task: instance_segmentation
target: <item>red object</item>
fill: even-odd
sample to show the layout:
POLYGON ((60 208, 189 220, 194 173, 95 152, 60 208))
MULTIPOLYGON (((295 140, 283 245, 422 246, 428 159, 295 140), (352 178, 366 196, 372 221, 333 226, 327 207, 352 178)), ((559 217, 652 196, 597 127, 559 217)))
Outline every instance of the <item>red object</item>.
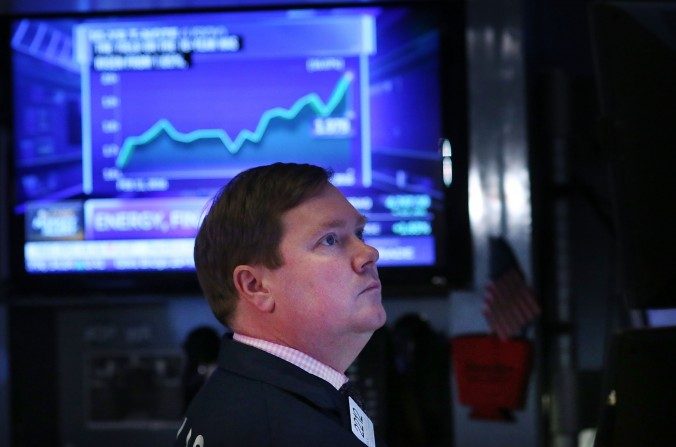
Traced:
POLYGON ((513 338, 503 341, 494 335, 482 334, 474 334, 455 337, 451 340, 452 362, 458 388, 460 403, 472 408, 471 417, 477 419, 508 420, 512 419, 512 411, 522 407, 532 364, 532 344, 528 340, 521 338, 513 338))

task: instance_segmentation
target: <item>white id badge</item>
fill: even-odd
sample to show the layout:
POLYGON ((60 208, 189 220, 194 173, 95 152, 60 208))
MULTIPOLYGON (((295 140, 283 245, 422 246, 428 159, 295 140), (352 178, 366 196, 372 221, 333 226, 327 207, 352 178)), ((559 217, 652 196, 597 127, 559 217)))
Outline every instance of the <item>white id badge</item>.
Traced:
POLYGON ((352 430, 359 440, 369 447, 376 447, 375 439, 374 428, 372 421, 352 398, 348 396, 351 424, 352 430))

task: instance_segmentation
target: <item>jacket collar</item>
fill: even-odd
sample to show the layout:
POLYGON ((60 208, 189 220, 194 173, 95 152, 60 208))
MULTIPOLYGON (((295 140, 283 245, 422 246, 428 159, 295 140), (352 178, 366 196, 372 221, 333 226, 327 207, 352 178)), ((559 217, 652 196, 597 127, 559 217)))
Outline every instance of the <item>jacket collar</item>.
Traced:
POLYGON ((219 353, 218 362, 219 367, 236 374, 269 384, 307 400, 319 408, 336 410, 340 409, 341 394, 326 381, 303 370, 297 366, 262 350, 232 340, 230 335, 225 336, 219 353))

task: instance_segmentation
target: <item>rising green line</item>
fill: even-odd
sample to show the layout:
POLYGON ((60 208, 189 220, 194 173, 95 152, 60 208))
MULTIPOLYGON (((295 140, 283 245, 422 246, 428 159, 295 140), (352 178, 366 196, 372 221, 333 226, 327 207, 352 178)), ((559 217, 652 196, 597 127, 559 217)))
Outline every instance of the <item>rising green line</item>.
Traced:
POLYGON ((262 139, 272 119, 277 118, 292 120, 308 105, 320 116, 325 117, 331 114, 344 97, 353 77, 352 72, 346 72, 337 83, 327 102, 323 103, 320 97, 314 92, 300 98, 288 109, 277 107, 264 111, 254 133, 247 129, 241 130, 233 141, 223 129, 201 129, 186 133, 179 132, 167 119, 161 119, 141 135, 126 138, 116 160, 116 166, 120 169, 126 167, 136 147, 147 144, 159 137, 162 130, 172 139, 181 143, 191 143, 200 139, 219 139, 231 154, 236 154, 247 140, 256 144, 262 139))

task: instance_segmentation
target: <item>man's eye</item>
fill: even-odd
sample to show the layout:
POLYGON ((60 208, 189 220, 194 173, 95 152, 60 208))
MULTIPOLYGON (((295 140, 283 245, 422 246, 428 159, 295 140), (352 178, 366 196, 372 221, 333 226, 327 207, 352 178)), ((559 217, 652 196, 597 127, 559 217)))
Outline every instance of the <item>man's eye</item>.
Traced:
POLYGON ((364 241, 364 229, 358 229, 355 234, 357 237, 359 239, 363 241, 364 241))
POLYGON ((327 234, 329 235, 325 236, 322 242, 324 245, 331 246, 335 245, 339 243, 338 237, 334 234, 327 234))

